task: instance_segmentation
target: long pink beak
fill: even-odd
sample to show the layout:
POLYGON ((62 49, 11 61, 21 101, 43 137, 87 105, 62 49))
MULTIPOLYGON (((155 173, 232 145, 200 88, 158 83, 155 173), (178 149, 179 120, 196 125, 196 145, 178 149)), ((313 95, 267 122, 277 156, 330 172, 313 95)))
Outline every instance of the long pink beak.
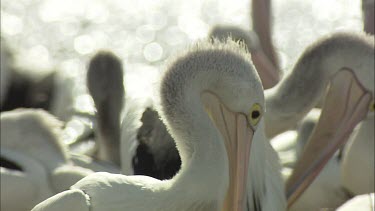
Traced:
POLYGON ((309 140, 300 159, 298 160, 293 173, 287 182, 286 186, 288 202, 289 208, 293 203, 313 181, 323 168, 328 161, 339 148, 345 144, 356 125, 366 116, 372 96, 371 93, 364 88, 357 79, 352 71, 347 69, 343 69, 336 74, 330 83, 330 87, 326 96, 320 119, 309 140))
POLYGON ((222 210, 231 211, 243 211, 245 205, 245 201, 247 182, 247 175, 249 163, 250 151, 254 131, 250 127, 246 117, 244 114, 236 113, 228 110, 219 100, 216 96, 210 93, 204 93, 202 96, 202 100, 205 106, 205 107, 214 123, 222 135, 224 139, 229 165, 229 186, 223 208, 222 210))

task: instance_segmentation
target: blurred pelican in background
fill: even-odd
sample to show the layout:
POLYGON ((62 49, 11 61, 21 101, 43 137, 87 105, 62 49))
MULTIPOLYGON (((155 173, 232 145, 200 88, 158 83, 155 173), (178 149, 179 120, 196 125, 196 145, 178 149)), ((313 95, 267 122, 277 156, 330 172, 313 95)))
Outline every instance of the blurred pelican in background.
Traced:
POLYGON ((0 169, 1 173, 1 210, 8 211, 18 211, 29 210, 38 203, 51 196, 60 192, 69 189, 74 183, 93 172, 90 170, 73 165, 67 148, 62 142, 60 137, 62 124, 54 117, 43 110, 25 109, 20 109, 1 113, 1 165, 0 169))

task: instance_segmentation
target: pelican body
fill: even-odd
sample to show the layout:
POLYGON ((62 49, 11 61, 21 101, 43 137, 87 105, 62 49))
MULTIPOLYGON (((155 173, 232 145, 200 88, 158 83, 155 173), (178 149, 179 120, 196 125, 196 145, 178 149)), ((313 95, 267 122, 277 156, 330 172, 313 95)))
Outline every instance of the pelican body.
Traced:
POLYGON ((160 96, 161 96, 162 118, 175 141, 181 158, 181 169, 172 179, 163 181, 145 176, 128 176, 105 173, 95 173, 81 180, 70 188, 71 190, 60 193, 36 206, 34 210, 135 210, 244 210, 247 205, 247 183, 250 148, 253 137, 262 114, 262 109, 264 100, 261 83, 252 65, 248 55, 231 41, 225 44, 217 43, 213 44, 201 43, 186 53, 176 58, 170 63, 161 83, 160 96), (220 121, 224 117, 228 122, 220 121))

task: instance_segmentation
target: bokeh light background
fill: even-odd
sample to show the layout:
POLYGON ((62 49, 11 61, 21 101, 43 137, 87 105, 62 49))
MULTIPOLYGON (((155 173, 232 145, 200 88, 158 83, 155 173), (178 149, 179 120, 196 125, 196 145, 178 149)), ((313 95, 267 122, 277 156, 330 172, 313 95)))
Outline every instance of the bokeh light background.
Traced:
MULTIPOLYGON (((251 29, 250 2, 245 0, 112 0, 106 1, 96 0, 1 0, 1 36, 14 54, 15 66, 37 75, 41 75, 57 70, 65 85, 71 87, 74 95, 75 109, 86 111, 93 111, 92 100, 87 94, 85 83, 86 64, 89 58, 99 49, 109 49, 119 56, 123 61, 125 72, 125 85, 127 94, 142 99, 153 96, 156 90, 155 85, 163 68, 163 63, 173 52, 178 51, 198 39, 205 39, 211 27, 217 24, 232 24, 247 29, 251 29)), ((273 18, 273 40, 280 58, 283 71, 288 71, 305 47, 319 36, 342 30, 361 31, 363 26, 360 0, 272 0, 273 18)))

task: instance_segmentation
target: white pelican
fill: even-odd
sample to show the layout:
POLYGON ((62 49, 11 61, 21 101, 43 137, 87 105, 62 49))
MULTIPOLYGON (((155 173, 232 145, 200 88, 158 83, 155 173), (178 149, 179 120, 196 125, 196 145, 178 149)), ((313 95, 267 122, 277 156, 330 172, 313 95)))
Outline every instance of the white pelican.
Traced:
MULTIPOLYGON (((212 44, 201 43, 187 53, 177 58, 170 64, 161 84, 161 95, 162 117, 175 140, 182 162, 181 169, 173 179, 160 181, 146 176, 128 176, 103 173, 97 173, 87 177, 77 183, 69 190, 56 195, 36 206, 33 210, 168 210, 220 210, 224 205, 224 210, 242 210, 253 202, 257 208, 261 202, 256 194, 249 196, 251 201, 245 198, 246 192, 246 182, 251 140, 263 113, 264 103, 260 81, 251 63, 249 55, 240 50, 233 42, 225 44, 216 43, 212 44)), ((263 168, 257 169, 253 168, 250 172, 262 171, 263 168)), ((259 184, 263 190, 265 185, 259 184)))
POLYGON ((305 152, 296 165, 294 173, 288 181, 287 186, 288 195, 291 204, 314 178, 337 149, 346 142, 354 127, 366 116, 370 102, 373 97, 374 82, 373 77, 374 61, 374 42, 373 37, 347 33, 337 33, 322 39, 311 46, 304 52, 291 72, 279 84, 265 92, 267 108, 267 112, 265 116, 265 124, 267 135, 270 137, 291 127, 316 105, 319 99, 328 88, 321 117, 318 124, 305 148, 305 152))
POLYGON ((124 94, 123 75, 122 64, 120 59, 116 57, 112 52, 100 51, 91 59, 87 73, 87 87, 94 101, 97 111, 96 118, 97 116, 97 127, 95 131, 96 134, 97 154, 98 159, 110 162, 120 167, 120 121, 121 111, 123 107, 124 94))
POLYGON ((59 135, 61 123, 52 116, 42 110, 22 109, 1 113, 1 165, 0 169, 1 175, 1 210, 6 211, 22 211, 29 210, 38 203, 55 194, 67 189, 76 182, 91 173, 93 171, 72 165, 66 148, 61 142, 59 135))
POLYGON ((71 147, 72 149, 77 148, 83 148, 83 152, 75 153, 71 152, 71 159, 76 165, 96 171, 94 172, 103 171, 113 173, 120 173, 120 118, 123 105, 124 96, 123 75, 122 65, 120 59, 116 57, 113 53, 105 51, 99 51, 90 61, 87 73, 87 86, 96 106, 97 111, 96 116, 96 127, 94 128, 95 138, 95 146, 91 148, 87 146, 88 139, 75 140, 71 147))

